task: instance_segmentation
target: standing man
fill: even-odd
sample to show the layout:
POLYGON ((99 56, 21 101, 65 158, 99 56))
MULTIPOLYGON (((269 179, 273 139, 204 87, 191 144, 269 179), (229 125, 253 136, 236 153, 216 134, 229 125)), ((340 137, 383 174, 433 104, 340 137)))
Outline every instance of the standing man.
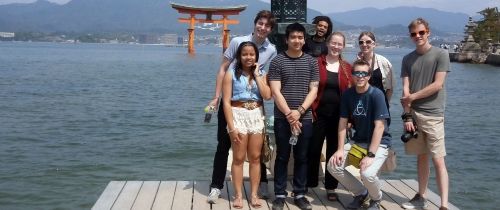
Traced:
MULTIPOLYGON (((216 78, 215 97, 210 101, 209 106, 216 107, 221 96, 222 82, 225 74, 230 65, 235 65, 234 62, 237 50, 241 42, 250 41, 257 45, 259 53, 258 63, 262 72, 267 69, 272 59, 276 56, 277 52, 276 48, 267 38, 275 24, 275 17, 269 10, 263 10, 256 14, 254 21, 254 29, 253 33, 246 36, 236 37, 232 39, 229 46, 224 53, 224 56, 216 78)), ((231 146, 230 138, 226 128, 227 124, 221 102, 218 111, 218 125, 217 138, 218 142, 213 164, 212 181, 210 185, 211 189, 207 199, 207 202, 214 204, 220 196, 226 174, 228 155, 229 150, 231 146)), ((265 166, 262 162, 261 167, 261 183, 259 189, 259 193, 261 197, 266 198, 268 195, 267 182, 267 171, 265 166)))
POLYGON ((303 49, 304 52, 314 57, 318 57, 321 55, 325 55, 328 53, 328 49, 326 45, 326 39, 332 32, 333 25, 329 17, 325 16, 317 16, 313 19, 312 23, 316 25, 315 26, 316 31, 315 35, 310 38, 307 39, 303 49))
POLYGON ((307 181, 307 155, 309 142, 312 140, 312 113, 310 107, 316 97, 319 83, 319 73, 317 60, 309 55, 303 52, 302 48, 305 42, 305 27, 298 23, 294 23, 287 26, 286 31, 286 43, 288 47, 286 51, 276 56, 271 63, 268 76, 272 93, 274 97, 275 103, 274 111, 275 121, 274 129, 275 133, 277 149, 277 155, 274 168, 275 174, 274 190, 276 198, 273 202, 272 210, 283 210, 286 196, 287 176, 287 167, 291 150, 293 147, 294 161, 294 170, 293 185, 294 203, 301 209, 313 209, 309 202, 304 196, 307 191, 306 183, 307 181), (299 134, 295 146, 290 144, 292 133, 299 134))
POLYGON ((382 197, 381 184, 378 175, 380 169, 387 158, 388 153, 388 149, 391 145, 391 137, 388 131, 387 120, 390 116, 385 101, 384 93, 380 89, 371 86, 368 82, 373 72, 373 70, 368 62, 364 60, 358 60, 353 63, 353 68, 352 77, 356 86, 346 90, 342 96, 340 108, 340 116, 338 132, 338 149, 329 160, 327 169, 339 182, 355 195, 353 201, 347 205, 347 209, 358 209, 370 196, 370 204, 367 210, 379 210, 382 197), (352 144, 360 147, 367 151, 367 155, 362 158, 359 165, 362 183, 349 172, 345 170, 347 155, 352 144), (352 119, 353 128, 356 130, 351 142, 345 146, 346 131, 349 117, 352 119))
POLYGON ((405 149, 407 154, 417 155, 417 166, 419 189, 417 194, 408 202, 402 204, 402 207, 408 209, 423 208, 427 207, 426 191, 428 183, 430 170, 429 167, 429 157, 432 158, 435 168, 437 185, 441 198, 441 205, 440 210, 447 210, 448 202, 448 198, 449 180, 444 158, 446 154, 445 145, 444 118, 446 91, 444 87, 446 75, 450 68, 450 62, 448 53, 446 50, 434 47, 429 43, 430 30, 428 22, 421 18, 418 18, 410 23, 408 27, 412 41, 416 44, 416 49, 404 57, 402 64, 401 77, 403 81, 403 96, 400 100, 404 110, 402 117, 404 122, 404 129, 409 132, 414 132, 418 129, 418 137, 405 143, 405 149))

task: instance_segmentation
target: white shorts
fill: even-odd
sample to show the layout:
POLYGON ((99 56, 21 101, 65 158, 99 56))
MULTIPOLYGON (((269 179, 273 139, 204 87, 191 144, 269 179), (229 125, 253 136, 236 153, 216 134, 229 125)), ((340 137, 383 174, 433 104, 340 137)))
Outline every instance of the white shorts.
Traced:
POLYGON ((264 127, 264 121, 265 115, 264 117, 263 106, 250 110, 240 107, 232 107, 233 118, 233 122, 236 129, 238 129, 239 133, 244 134, 262 134, 264 127))

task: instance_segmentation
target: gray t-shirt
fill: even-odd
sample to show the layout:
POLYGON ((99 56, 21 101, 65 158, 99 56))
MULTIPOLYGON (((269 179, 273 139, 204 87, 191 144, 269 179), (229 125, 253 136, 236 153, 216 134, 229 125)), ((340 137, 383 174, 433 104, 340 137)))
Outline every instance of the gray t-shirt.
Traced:
MULTIPOLYGON (((431 47, 425 54, 418 54, 415 50, 404 57, 402 62, 401 77, 409 77, 410 85, 410 93, 414 93, 426 87, 432 83, 436 72, 450 72, 450 61, 448 52, 446 50, 435 47, 431 47)), ((416 100, 411 105, 414 110, 429 116, 444 116, 446 93, 446 89, 443 88, 434 94, 425 98, 416 100)))

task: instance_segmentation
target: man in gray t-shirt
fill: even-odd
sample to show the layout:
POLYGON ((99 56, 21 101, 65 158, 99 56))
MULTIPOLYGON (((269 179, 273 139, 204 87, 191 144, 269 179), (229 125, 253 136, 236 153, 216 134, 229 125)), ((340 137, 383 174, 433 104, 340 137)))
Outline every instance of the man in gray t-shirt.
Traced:
POLYGON ((432 46, 429 42, 430 31, 428 23, 423 18, 418 18, 410 23, 408 27, 412 40, 416 46, 416 50, 410 53, 403 58, 401 73, 401 77, 403 80, 403 96, 400 100, 404 110, 402 117, 404 124, 404 128, 406 132, 418 132, 418 136, 409 140, 405 143, 405 149, 407 154, 417 155, 417 166, 419 185, 418 193, 408 202, 401 204, 404 209, 427 208, 426 192, 429 176, 429 156, 433 161, 436 173, 436 179, 441 198, 441 205, 440 210, 446 210, 448 205, 448 198, 449 180, 444 158, 446 155, 444 133, 444 121, 445 99, 446 95, 445 88, 445 80, 450 67, 450 62, 448 52, 442 49, 432 46))

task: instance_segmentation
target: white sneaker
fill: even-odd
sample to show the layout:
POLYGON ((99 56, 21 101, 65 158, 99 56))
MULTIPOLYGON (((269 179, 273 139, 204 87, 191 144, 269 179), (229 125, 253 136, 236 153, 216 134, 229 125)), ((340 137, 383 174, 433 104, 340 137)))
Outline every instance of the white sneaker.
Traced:
POLYGON ((258 193, 259 197, 263 199, 267 199, 269 198, 268 185, 266 182, 260 182, 258 193))
POLYGON ((207 202, 211 204, 215 204, 218 199, 221 195, 221 193, 220 189, 215 188, 211 188, 211 190, 207 198, 207 202))

